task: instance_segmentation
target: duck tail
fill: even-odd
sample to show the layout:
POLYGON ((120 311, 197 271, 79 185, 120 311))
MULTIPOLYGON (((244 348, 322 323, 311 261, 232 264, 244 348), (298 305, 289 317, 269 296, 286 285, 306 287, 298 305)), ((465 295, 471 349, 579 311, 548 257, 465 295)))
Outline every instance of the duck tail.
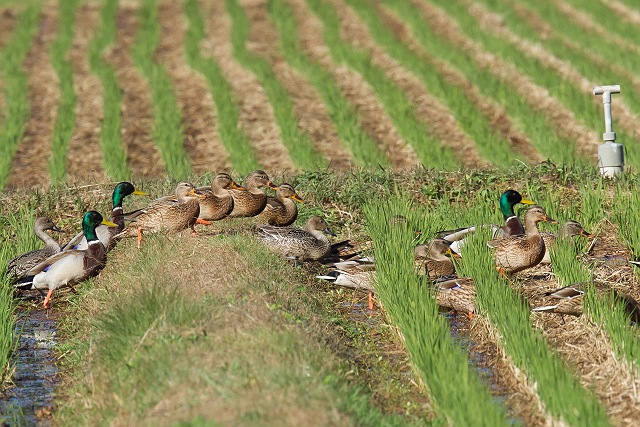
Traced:
POLYGON ((537 307, 532 309, 532 311, 541 312, 553 312, 557 309, 558 305, 552 305, 550 306, 543 306, 537 307))
POLYGON ((17 289, 26 290, 31 289, 31 288, 33 284, 34 275, 30 275, 32 276, 26 276, 18 279, 13 282, 13 286, 17 289))

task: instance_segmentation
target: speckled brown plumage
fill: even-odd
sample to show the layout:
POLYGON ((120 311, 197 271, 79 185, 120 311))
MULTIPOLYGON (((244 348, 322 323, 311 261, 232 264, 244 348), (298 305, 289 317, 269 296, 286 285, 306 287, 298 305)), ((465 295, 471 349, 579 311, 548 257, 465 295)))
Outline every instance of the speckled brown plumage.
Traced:
POLYGON ((273 189, 277 191, 275 197, 268 196, 266 205, 263 211, 257 216, 257 220, 261 223, 277 226, 286 226, 290 225, 296 220, 298 213, 298 209, 294 200, 303 204, 303 200, 299 197, 294 188, 289 184, 283 183, 273 189))
POLYGON ((261 213, 265 208, 267 201, 267 194, 260 188, 265 186, 269 187, 273 186, 267 174, 261 170, 257 170, 248 174, 243 183, 243 186, 246 191, 235 190, 233 189, 229 190, 234 200, 234 206, 232 211, 228 216, 229 218, 244 217, 252 217, 261 213))
POLYGON ((234 207, 234 200, 229 190, 233 189, 240 192, 246 190, 240 186, 226 173, 219 173, 214 178, 210 186, 197 187, 197 191, 203 194, 205 197, 199 200, 200 209, 198 218, 210 221, 216 221, 224 218, 230 214, 234 207))

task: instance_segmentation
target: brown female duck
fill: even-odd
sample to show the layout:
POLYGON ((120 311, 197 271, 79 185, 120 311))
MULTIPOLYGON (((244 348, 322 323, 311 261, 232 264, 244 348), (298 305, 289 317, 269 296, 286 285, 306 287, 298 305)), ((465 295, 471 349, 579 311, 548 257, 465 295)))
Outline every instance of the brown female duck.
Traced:
POLYGON ((198 187, 197 191, 203 194, 205 197, 199 201, 200 209, 198 218, 207 221, 216 221, 224 218, 230 214, 234 207, 234 200, 229 190, 244 191, 245 189, 237 184, 228 173, 218 173, 214 178, 210 186, 198 187))
POLYGON ((583 228, 579 222, 572 220, 570 220, 565 222, 555 234, 547 232, 540 233, 545 243, 545 254, 540 264, 551 264, 550 251, 557 239, 563 239, 572 238, 575 236, 580 236, 588 238, 594 237, 583 228))
POLYGON ((277 191, 275 197, 268 196, 265 208, 257 217, 260 222, 276 226, 287 226, 292 224, 297 219, 298 211, 295 201, 305 203, 298 195, 293 187, 287 183, 282 183, 281 185, 272 188, 277 191))
POLYGON ((228 216, 229 218, 244 217, 249 217, 256 216, 264 210, 267 202, 267 196, 261 188, 265 186, 270 187, 274 187, 268 176, 263 170, 257 170, 248 174, 243 183, 244 191, 233 189, 229 190, 233 198, 234 204, 233 210, 228 216))
POLYGON ((60 232, 63 231, 55 225, 51 219, 44 217, 38 217, 34 224, 34 231, 37 237, 45 243, 44 248, 31 251, 18 256, 9 261, 7 268, 7 276, 17 279, 23 276, 32 268, 49 257, 57 253, 61 250, 60 245, 50 236, 44 231, 49 230, 60 232))
POLYGON ((434 238, 429 243, 416 246, 415 251, 415 256, 420 268, 420 273, 424 273, 428 278, 429 281, 434 281, 444 276, 450 276, 455 274, 455 268, 451 256, 459 258, 459 255, 452 251, 450 247, 451 242, 441 238, 434 238), (424 271, 421 270, 424 266, 424 271))
POLYGON ((318 216, 311 216, 307 222, 306 229, 302 229, 293 227, 280 227, 265 225, 257 227, 259 237, 273 250, 290 259, 294 260, 295 265, 297 261, 318 260, 328 254, 331 248, 331 243, 329 239, 325 234, 335 235, 329 228, 324 219, 318 216))

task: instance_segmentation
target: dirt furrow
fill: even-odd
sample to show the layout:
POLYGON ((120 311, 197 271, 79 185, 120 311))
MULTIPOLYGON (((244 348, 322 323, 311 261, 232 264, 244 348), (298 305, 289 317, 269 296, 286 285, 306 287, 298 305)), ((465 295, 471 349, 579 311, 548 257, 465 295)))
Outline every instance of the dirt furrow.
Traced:
POLYGON ((154 121, 152 107, 151 92, 147 83, 135 66, 130 53, 138 33, 139 21, 137 15, 138 11, 137 6, 129 3, 122 3, 119 7, 116 20, 116 44, 105 52, 105 60, 115 69, 119 84, 123 91, 122 104, 122 139, 125 145, 127 154, 127 161, 134 177, 157 178, 165 176, 164 164, 159 151, 153 140, 153 131, 154 121))
POLYGON ((302 49, 312 60, 317 62, 330 72, 342 94, 357 111, 360 123, 365 132, 375 140, 385 155, 397 169, 410 169, 416 167, 420 162, 413 148, 398 135, 398 131, 371 87, 359 74, 342 65, 337 65, 333 60, 329 49, 325 44, 323 35, 324 29, 322 22, 307 8, 304 0, 289 0, 289 4, 293 7, 299 30, 299 37, 302 49))
POLYGON ((343 40, 347 40, 371 53, 372 63, 384 70, 387 76, 405 92, 415 109, 417 115, 436 136, 441 140, 443 145, 448 146, 454 149, 463 165, 469 167, 487 167, 490 163, 481 157, 477 150, 475 142, 458 126, 457 120, 447 107, 434 96, 430 94, 419 79, 387 54, 373 39, 366 24, 360 18, 354 10, 346 5, 343 0, 332 0, 341 19, 342 26, 341 31, 343 40))
POLYGON ((601 0, 603 4, 607 6, 613 11, 622 19, 626 21, 635 25, 640 25, 640 11, 632 9, 625 4, 617 0, 601 0))
POLYGON ((460 28, 458 24, 443 11, 434 5, 423 2, 412 0, 413 4, 420 9, 422 15, 435 32, 463 50, 482 67, 489 70, 512 87, 536 109, 544 113, 549 120, 563 137, 576 141, 576 148, 582 155, 595 161, 597 157, 597 148, 600 135, 577 121, 572 112, 563 105, 545 88, 538 85, 529 77, 520 73, 514 65, 505 61, 496 55, 484 50, 481 45, 467 37, 460 28))
POLYGON ((176 96, 182 112, 185 137, 185 149, 190 157, 194 172, 198 174, 203 174, 209 171, 215 171, 229 170, 231 166, 229 162, 228 155, 218 136, 217 127, 216 109, 207 84, 203 76, 190 68, 186 61, 184 44, 187 28, 183 2, 175 1, 165 1, 160 4, 159 11, 159 19, 161 27, 160 35, 160 42, 155 54, 157 60, 164 66, 173 82, 176 96))
MULTIPOLYGON (((540 44, 523 39, 508 29, 500 15, 487 11, 482 5, 469 3, 469 13, 477 20, 479 25, 486 30, 502 36, 523 53, 538 60, 561 75, 566 81, 576 83, 582 92, 589 94, 599 83, 590 80, 580 73, 569 63, 557 57, 540 44)), ((640 129, 633 125, 640 122, 640 118, 632 112, 622 98, 616 105, 616 115, 621 115, 620 126, 636 136, 640 135, 640 129)), ((597 97, 590 97, 595 105, 600 105, 602 101, 597 97)), ((594 147, 599 144, 599 140, 594 140, 594 147)))
POLYGON ((60 95, 59 82, 57 74, 52 66, 49 55, 49 50, 57 35, 58 17, 58 3, 42 9, 38 31, 25 61, 23 68, 28 77, 28 97, 30 104, 30 116, 26 126, 23 138, 12 161, 11 172, 8 182, 8 188, 25 187, 41 187, 46 186, 50 183, 48 167, 48 160, 51 154, 51 141, 60 95))
POLYGON ((392 29, 398 39, 402 40, 413 52, 436 69, 440 73, 446 77, 447 81, 461 88, 465 94, 488 121, 495 132, 510 143, 515 150, 525 156, 529 162, 538 163, 546 160, 533 146, 529 137, 515 126, 507 111, 498 104, 483 96, 477 88, 469 82, 465 75, 443 61, 431 56, 412 36, 409 27, 386 8, 379 6, 378 9, 382 18, 388 27, 392 29))
POLYGON ((280 138, 280 131, 276 123, 273 108, 269 101, 264 89, 255 75, 243 67, 234 59, 233 48, 231 42, 232 21, 224 6, 224 2, 212 2, 206 7, 211 10, 205 20, 207 38, 203 43, 203 54, 214 58, 231 86, 240 109, 239 125, 248 136, 257 155, 259 162, 267 172, 275 173, 296 170, 288 153, 280 138))
MULTIPOLYGON (((15 28, 15 24, 18 16, 16 11, 10 8, 0 9, 0 53, 10 39, 15 28)), ((0 121, 3 120, 4 102, 4 83, 0 74, 0 121)))
POLYGON ((279 49, 279 37, 276 28, 269 18, 266 6, 266 1, 243 2, 248 16, 252 24, 252 30, 249 38, 248 47, 251 51, 264 57, 272 66, 280 82, 286 89, 294 105, 299 128, 310 135, 317 150, 322 153, 325 158, 330 159, 330 168, 340 170, 346 170, 353 166, 352 160, 350 155, 340 141, 338 134, 322 99, 310 82, 309 82, 287 63, 279 49))
POLYGON ((105 180, 103 164, 103 157, 100 145, 100 129, 103 116, 103 91, 101 82, 95 74, 91 73, 88 58, 89 45, 99 24, 100 3, 82 3, 78 9, 76 16, 76 28, 73 43, 69 51, 68 57, 73 67, 74 88, 77 96, 76 115, 76 123, 68 149, 67 166, 67 174, 69 182, 93 182, 105 180))

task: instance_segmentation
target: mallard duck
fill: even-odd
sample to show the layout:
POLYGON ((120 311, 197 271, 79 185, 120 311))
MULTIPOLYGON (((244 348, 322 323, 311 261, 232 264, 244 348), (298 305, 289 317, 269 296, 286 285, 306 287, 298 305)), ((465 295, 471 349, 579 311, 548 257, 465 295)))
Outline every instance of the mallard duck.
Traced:
MULTIPOLYGON (((122 205, 126 196, 133 195, 148 196, 148 193, 138 190, 129 182, 120 182, 115 187, 112 194, 112 203, 111 222, 117 224, 116 228, 99 225, 96 229, 96 234, 105 247, 107 251, 111 250, 115 242, 114 236, 122 232, 125 226, 125 219, 122 205)), ((76 249, 84 250, 88 248, 87 239, 82 231, 75 236, 64 246, 63 250, 76 249)))
POLYGON ((418 262, 419 272, 426 275, 431 282, 442 277, 449 276, 455 274, 455 268, 451 257, 460 257, 450 249, 451 242, 440 238, 436 238, 427 243, 416 246, 415 251, 416 262, 418 262))
POLYGON ((237 184, 228 173, 218 173, 212 181, 210 186, 198 187, 197 191, 205 195, 205 197, 199 201, 200 206, 200 210, 198 218, 208 221, 217 221, 224 218, 230 214, 234 207, 234 200, 229 190, 244 191, 246 190, 237 184))
POLYGON ((274 186, 269 179, 268 175, 263 170, 257 170, 248 174, 243 182, 243 186, 246 191, 242 191, 230 189, 234 202, 234 206, 232 211, 228 216, 229 218, 246 217, 252 217, 261 213, 265 208, 267 201, 267 194, 260 188, 265 186, 270 187, 274 186))
POLYGON ((51 219, 44 217, 40 217, 35 220, 34 227, 34 231, 37 237, 45 243, 45 247, 25 253, 14 258, 8 262, 7 271, 7 276, 16 279, 22 277, 32 268, 49 257, 61 251, 60 245, 44 231, 49 230, 59 232, 63 231, 57 227, 51 219))
POLYGON ((551 264, 550 250, 554 245, 556 239, 561 239, 572 238, 575 236, 582 236, 588 238, 594 237, 583 228, 579 222, 573 220, 569 220, 564 223, 558 231, 557 233, 542 232, 540 233, 545 243, 545 254, 540 264, 551 264))
POLYGON ((541 221, 554 223, 558 223, 548 216, 542 207, 534 206, 525 213, 526 234, 519 236, 510 236, 492 240, 488 242, 488 246, 495 249, 495 257, 497 269, 500 271, 501 275, 512 274, 532 267, 538 264, 544 258, 545 246, 537 225, 541 221))
MULTIPOLYGON (((137 212, 135 217, 131 218, 131 223, 126 226, 122 232, 114 237, 119 238, 137 236, 138 248, 140 248, 142 239, 143 231, 156 232, 178 232, 191 227, 194 236, 197 234, 194 228, 195 223, 197 222, 200 208, 199 201, 205 198, 205 195, 198 193, 192 183, 182 182, 177 185, 175 192, 175 199, 171 198, 161 198, 151 204, 147 207, 137 212)), ((207 221, 201 221, 204 223, 209 224, 207 221)))
POLYGON ((256 227, 259 236, 270 248, 288 258, 293 260, 296 265, 298 261, 319 260, 328 254, 331 248, 331 242, 324 233, 335 236, 326 223, 320 216, 312 216, 307 220, 306 229, 302 229, 293 227, 280 227, 265 225, 256 227))
MULTIPOLYGON (((528 199, 523 198, 521 194, 514 190, 510 189, 501 194, 499 201, 499 206, 504 218, 503 225, 490 224, 482 227, 491 227, 493 240, 501 237, 521 235, 525 233, 525 229, 522 223, 518 217, 514 212, 515 205, 519 203, 532 205, 534 202, 528 199)), ((472 226, 451 230, 443 231, 436 233, 437 238, 442 238, 452 243, 451 250, 459 254, 468 234, 476 230, 477 226, 472 226)))
POLYGON ((47 309, 53 290, 67 286, 72 286, 88 278, 95 276, 104 266, 106 262, 106 249, 97 237, 95 228, 101 224, 117 228, 117 224, 104 220, 101 214, 95 211, 90 211, 84 214, 82 222, 83 232, 88 242, 88 248, 83 250, 71 250, 60 252, 46 259, 28 271, 26 276, 16 282, 14 287, 24 290, 35 289, 39 290, 49 289, 43 305, 47 309))
POLYGON ((277 192, 275 197, 268 196, 266 205, 262 212, 257 217, 258 221, 271 225, 278 226, 287 226, 292 224, 297 219, 298 211, 295 201, 301 203, 305 203, 298 195, 293 187, 287 183, 283 183, 276 187, 271 187, 277 192))

